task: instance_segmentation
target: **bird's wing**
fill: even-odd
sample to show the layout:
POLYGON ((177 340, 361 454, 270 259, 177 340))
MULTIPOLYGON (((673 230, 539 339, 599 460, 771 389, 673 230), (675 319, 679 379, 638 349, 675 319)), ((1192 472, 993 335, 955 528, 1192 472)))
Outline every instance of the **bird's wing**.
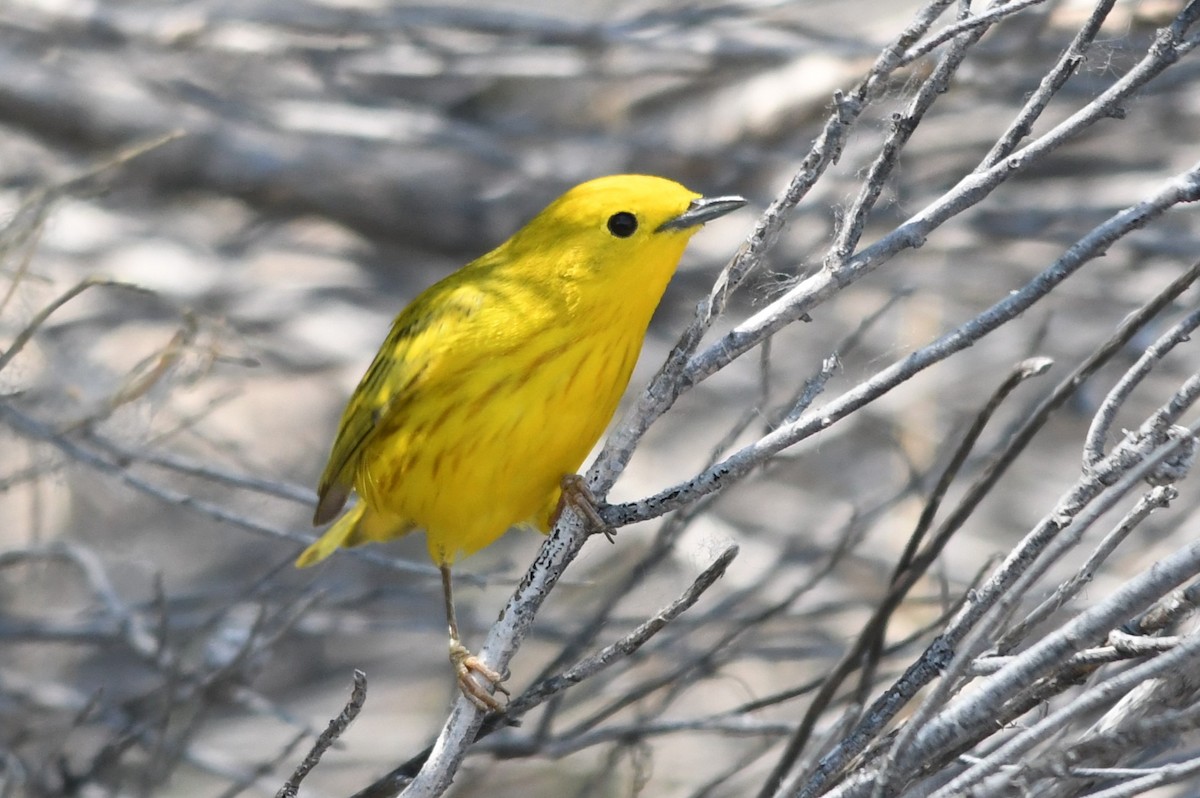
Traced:
POLYGON ((313 521, 316 526, 330 521, 340 512, 353 489, 361 455, 375 433, 393 427, 399 415, 434 373, 444 370, 447 361, 452 359, 458 335, 466 325, 456 323, 473 314, 483 299, 478 288, 450 279, 436 285, 416 300, 398 316, 374 360, 351 397, 343 414, 331 452, 318 486, 318 502, 313 521))

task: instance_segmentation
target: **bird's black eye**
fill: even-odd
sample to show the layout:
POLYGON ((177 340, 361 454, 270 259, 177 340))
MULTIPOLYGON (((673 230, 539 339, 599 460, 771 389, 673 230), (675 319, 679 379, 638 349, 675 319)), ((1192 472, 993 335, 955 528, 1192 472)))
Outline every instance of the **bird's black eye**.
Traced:
POLYGON ((618 212, 609 217, 607 224, 608 230, 615 236, 621 238, 627 238, 634 234, 638 226, 638 222, 636 217, 633 213, 627 212, 618 212))

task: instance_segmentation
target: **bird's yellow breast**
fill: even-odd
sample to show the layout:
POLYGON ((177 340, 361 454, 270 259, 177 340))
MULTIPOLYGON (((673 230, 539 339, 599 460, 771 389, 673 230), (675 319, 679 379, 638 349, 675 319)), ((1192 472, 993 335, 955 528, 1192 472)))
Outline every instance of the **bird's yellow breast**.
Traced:
POLYGON ((364 450, 356 488, 372 508, 409 521, 426 530, 430 552, 435 562, 448 563, 485 547, 514 525, 528 523, 545 532, 557 502, 562 476, 576 472, 608 424, 629 381, 649 319, 647 312, 643 321, 577 324, 569 315, 544 328, 530 326, 525 342, 507 341, 519 357, 469 357, 465 352, 445 354, 445 361, 458 361, 453 369, 429 375, 405 407, 396 428, 382 432, 364 450))

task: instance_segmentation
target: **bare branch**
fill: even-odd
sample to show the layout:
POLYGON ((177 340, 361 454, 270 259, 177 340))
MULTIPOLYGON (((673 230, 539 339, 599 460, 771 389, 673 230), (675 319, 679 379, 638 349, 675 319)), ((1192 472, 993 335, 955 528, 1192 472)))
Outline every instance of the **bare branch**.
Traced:
POLYGON ((294 798, 298 793, 302 781, 319 763, 324 754, 342 735, 362 710, 367 696, 367 682, 365 674, 359 670, 355 670, 353 676, 353 685, 350 697, 339 715, 331 720, 327 728, 318 738, 302 762, 276 794, 276 798, 294 798))

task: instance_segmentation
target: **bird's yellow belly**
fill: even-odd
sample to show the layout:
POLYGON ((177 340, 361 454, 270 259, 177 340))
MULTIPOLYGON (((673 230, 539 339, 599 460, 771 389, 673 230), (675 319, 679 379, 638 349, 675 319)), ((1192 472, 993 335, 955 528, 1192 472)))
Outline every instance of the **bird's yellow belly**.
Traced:
POLYGON ((514 371, 512 362, 498 357, 457 375, 454 389, 423 391, 421 398, 412 402, 399 426, 374 440, 364 452, 357 488, 370 507, 409 520, 426 531, 430 553, 435 562, 443 565, 488 546, 513 525, 528 523, 545 532, 559 495, 562 476, 576 472, 612 417, 629 378, 640 347, 640 338, 606 336, 604 340, 541 342, 541 351, 521 360, 534 366, 514 371), (481 386, 454 406, 445 406, 445 396, 463 396, 466 384, 481 386))

